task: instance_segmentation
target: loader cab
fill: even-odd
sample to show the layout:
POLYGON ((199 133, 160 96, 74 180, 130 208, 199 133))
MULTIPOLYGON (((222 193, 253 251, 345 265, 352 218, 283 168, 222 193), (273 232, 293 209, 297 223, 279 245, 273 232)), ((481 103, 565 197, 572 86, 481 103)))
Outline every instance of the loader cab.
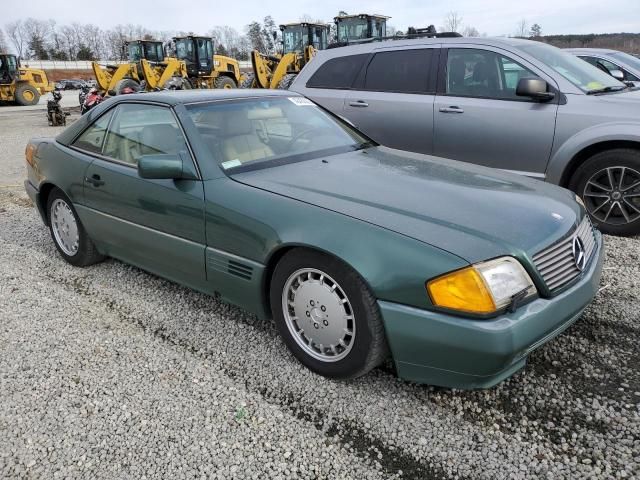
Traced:
POLYGON ((143 59, 153 62, 162 62, 164 59, 163 42, 147 40, 137 40, 135 41, 127 42, 126 47, 128 60, 132 62, 137 62, 143 59))
POLYGON ((19 80, 19 68, 20 66, 18 58, 12 54, 0 54, 0 84, 9 84, 15 81, 19 80))
POLYGON ((185 62, 187 69, 187 73, 189 77, 198 77, 211 75, 214 67, 213 63, 214 51, 212 38, 206 37, 187 36, 185 37, 173 37, 177 59, 185 62))
POLYGON ((337 43, 344 45, 358 43, 364 43, 372 41, 380 40, 386 37, 386 22, 390 17, 380 15, 358 14, 356 15, 343 15, 335 17, 334 20, 336 27, 337 43))
POLYGON ((306 47, 311 46, 318 50, 323 50, 327 48, 328 40, 329 25, 323 24, 315 24, 303 22, 303 23, 288 24, 280 26, 282 36, 283 54, 298 52, 303 52, 306 47))

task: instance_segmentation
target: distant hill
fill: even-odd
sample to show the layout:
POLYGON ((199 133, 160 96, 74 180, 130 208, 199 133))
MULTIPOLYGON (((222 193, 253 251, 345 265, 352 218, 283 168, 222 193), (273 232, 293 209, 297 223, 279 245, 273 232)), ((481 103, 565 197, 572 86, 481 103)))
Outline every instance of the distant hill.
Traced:
POLYGON ((613 33, 611 34, 579 34, 557 35, 550 35, 538 37, 534 39, 562 48, 607 48, 619 50, 629 53, 636 54, 640 54, 640 33, 613 33))

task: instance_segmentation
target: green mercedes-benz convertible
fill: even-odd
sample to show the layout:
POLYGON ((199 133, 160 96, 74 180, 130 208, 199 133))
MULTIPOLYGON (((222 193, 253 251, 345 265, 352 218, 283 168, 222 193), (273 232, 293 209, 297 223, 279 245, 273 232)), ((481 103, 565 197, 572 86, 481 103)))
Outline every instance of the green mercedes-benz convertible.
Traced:
POLYGON ((240 306, 264 319, 273 317, 287 346, 302 363, 317 373, 338 379, 361 376, 391 355, 400 378, 450 387, 473 388, 493 386, 523 367, 529 354, 576 321, 597 291, 603 259, 602 240, 572 192, 545 183, 473 165, 378 146, 350 125, 301 96, 285 91, 221 90, 150 93, 115 97, 90 112, 54 139, 33 139, 26 148, 28 177, 25 188, 38 208, 60 254, 71 264, 84 267, 110 256, 240 306))

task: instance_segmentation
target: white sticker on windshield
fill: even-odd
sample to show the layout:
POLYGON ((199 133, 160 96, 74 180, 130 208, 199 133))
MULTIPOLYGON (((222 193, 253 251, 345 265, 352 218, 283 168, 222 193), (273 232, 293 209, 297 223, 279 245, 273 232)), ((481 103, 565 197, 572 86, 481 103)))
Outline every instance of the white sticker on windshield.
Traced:
POLYGON ((239 166, 242 164, 240 160, 236 159, 228 161, 222 163, 221 165, 225 170, 231 168, 239 166))
POLYGON ((314 104, 313 102, 308 99, 304 97, 288 97, 290 101, 299 106, 313 106, 314 104))

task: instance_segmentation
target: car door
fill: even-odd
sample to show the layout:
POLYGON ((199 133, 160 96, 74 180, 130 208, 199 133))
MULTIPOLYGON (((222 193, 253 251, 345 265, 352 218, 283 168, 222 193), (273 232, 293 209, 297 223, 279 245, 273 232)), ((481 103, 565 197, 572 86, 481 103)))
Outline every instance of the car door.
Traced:
POLYGON ((371 56, 363 74, 354 87, 346 93, 343 112, 345 117, 371 138, 385 146, 427 154, 431 154, 433 147, 433 107, 435 96, 436 73, 432 65, 436 66, 440 45, 431 45, 378 50, 371 56))
MULTIPOLYGON (((112 114, 105 138, 97 154, 85 173, 83 217, 87 217, 87 228, 100 248, 110 255, 176 281, 198 288, 205 284, 206 278, 204 262, 205 239, 203 186, 201 180, 181 179, 144 179, 138 175, 137 163, 141 156, 149 154, 178 155, 182 158, 186 169, 198 175, 181 127, 171 109, 164 106, 140 103, 125 103, 117 106, 112 114)), ((83 144, 75 141, 75 148, 83 148, 83 144)))
POLYGON ((434 154, 440 156, 516 172, 543 179, 553 143, 559 95, 552 101, 544 103, 516 95, 516 87, 520 78, 543 78, 554 88, 558 88, 553 80, 538 69, 512 54, 492 47, 474 45, 470 46, 457 46, 449 48, 443 48, 439 71, 438 88, 434 111, 434 154))

